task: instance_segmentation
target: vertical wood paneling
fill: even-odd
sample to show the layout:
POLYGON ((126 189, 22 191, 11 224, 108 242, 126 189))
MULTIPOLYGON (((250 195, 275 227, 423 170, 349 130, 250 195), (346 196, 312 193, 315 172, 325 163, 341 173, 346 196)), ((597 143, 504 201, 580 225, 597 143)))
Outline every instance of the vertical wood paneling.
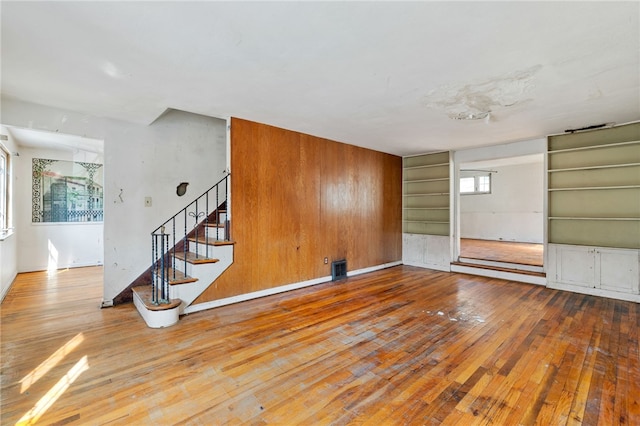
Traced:
POLYGON ((346 258, 349 271, 401 260, 401 221, 402 161, 399 157, 249 121, 233 118, 231 131, 232 209, 232 238, 236 241, 233 265, 194 303, 200 303, 330 275, 330 261, 346 258), (323 257, 329 257, 329 264, 324 264, 323 257))

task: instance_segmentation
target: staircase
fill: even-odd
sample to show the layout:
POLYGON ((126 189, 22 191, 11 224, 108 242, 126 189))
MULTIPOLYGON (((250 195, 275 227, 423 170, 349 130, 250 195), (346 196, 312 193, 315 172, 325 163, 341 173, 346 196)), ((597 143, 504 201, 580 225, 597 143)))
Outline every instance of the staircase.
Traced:
POLYGON ((132 288, 134 304, 147 325, 152 328, 167 327, 176 324, 180 316, 233 262, 233 243, 230 239, 226 208, 228 197, 229 174, 207 191, 152 232, 152 247, 151 284, 132 288))

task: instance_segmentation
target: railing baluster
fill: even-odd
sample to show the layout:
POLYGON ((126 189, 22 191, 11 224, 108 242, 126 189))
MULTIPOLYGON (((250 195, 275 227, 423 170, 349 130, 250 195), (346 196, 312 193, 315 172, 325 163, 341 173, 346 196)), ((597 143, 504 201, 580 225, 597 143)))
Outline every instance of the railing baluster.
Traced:
POLYGON ((199 252, 198 254, 199 249, 198 230, 197 226, 198 214, 198 199, 196 199, 195 202, 195 218, 194 216, 195 223, 194 227, 195 231, 196 249, 195 254, 195 258, 198 259, 199 257, 199 252))
POLYGON ((183 210, 184 214, 184 235, 183 239, 184 261, 184 269, 186 275, 187 265, 187 261, 188 243, 187 234, 188 236, 187 229, 187 210, 186 208, 183 210))
POLYGON ((219 187, 217 186, 215 187, 216 193, 216 240, 219 240, 219 234, 220 230, 219 223, 219 214, 220 216, 219 209, 219 187))
MULTIPOLYGON (((209 192, 205 193, 205 222, 204 220, 205 226, 205 242, 206 240, 208 243, 209 234, 209 193, 209 192)), ((206 249, 205 257, 209 259, 209 246, 207 243, 205 247, 206 249)))
POLYGON ((157 305, 157 301, 155 296, 156 280, 156 249, 157 251, 156 240, 157 236, 154 232, 154 234, 152 234, 152 266, 151 270, 152 278, 152 303, 157 305))
MULTIPOLYGON (((220 186, 224 184, 224 203, 226 207, 228 200, 228 181, 229 173, 203 194, 152 232, 152 247, 151 251, 152 261, 151 269, 152 275, 152 300, 153 304, 169 303, 169 268, 173 269, 173 279, 176 279, 176 227, 179 214, 184 214, 184 234, 183 238, 184 270, 185 276, 187 269, 187 258, 189 242, 188 237, 189 232, 187 223, 189 215, 194 215, 194 230, 196 246, 195 251, 195 258, 199 258, 198 236, 199 232, 198 225, 204 225, 205 257, 209 258, 209 248, 207 243, 209 239, 209 217, 210 213, 209 202, 209 193, 215 189, 216 195, 215 215, 216 235, 215 240, 219 240, 220 224, 220 186), (170 247, 169 234, 165 233, 165 228, 171 222, 172 227, 171 250, 170 247), (204 196, 205 212, 199 212, 198 202, 204 196), (196 211, 189 214, 188 209, 193 205, 196 211), (202 214, 204 218, 203 223, 198 222, 202 214)), ((228 241, 229 235, 227 218, 225 217, 224 239, 228 241)))
POLYGON ((175 216, 171 219, 172 221, 172 243, 171 258, 172 262, 173 278, 175 281, 176 277, 176 252, 175 254, 176 241, 175 237, 176 229, 175 216))
MULTIPOLYGON (((164 293, 163 298, 165 302, 165 303, 169 303, 169 280, 168 273, 166 279, 164 282, 164 293)), ((163 238, 165 241, 165 253, 167 253, 169 249, 169 242, 168 235, 164 233, 163 238)), ((163 257, 164 259, 164 254, 163 257)))

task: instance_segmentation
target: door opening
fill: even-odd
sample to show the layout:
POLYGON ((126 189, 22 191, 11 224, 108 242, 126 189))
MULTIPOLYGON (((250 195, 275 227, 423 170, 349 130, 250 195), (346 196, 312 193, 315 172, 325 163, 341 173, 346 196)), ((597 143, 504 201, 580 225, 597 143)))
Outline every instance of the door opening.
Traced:
POLYGON ((459 232, 457 232, 457 259, 458 263, 535 273, 542 273, 544 269, 544 154, 534 154, 523 156, 477 162, 467 162, 459 165, 458 174, 458 202, 459 232))

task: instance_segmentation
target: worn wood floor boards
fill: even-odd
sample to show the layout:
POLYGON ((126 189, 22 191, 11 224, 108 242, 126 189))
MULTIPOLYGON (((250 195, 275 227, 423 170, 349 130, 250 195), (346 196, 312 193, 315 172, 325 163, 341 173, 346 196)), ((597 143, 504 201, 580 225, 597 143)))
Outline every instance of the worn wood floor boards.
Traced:
POLYGON ((505 241, 497 241, 460 238, 460 257, 482 260, 513 263, 534 266, 543 266, 543 244, 526 243, 505 241))
POLYGON ((49 278, 45 273, 21 274, 1 306, 2 334, 1 425, 36 420, 38 424, 177 424, 319 425, 330 424, 400 425, 429 424, 481 425, 640 424, 640 360, 639 349, 640 309, 639 304, 551 290, 544 287, 401 266, 352 278, 182 317, 177 326, 159 330, 148 329, 131 304, 100 310, 101 268, 89 268, 61 271, 49 278))

